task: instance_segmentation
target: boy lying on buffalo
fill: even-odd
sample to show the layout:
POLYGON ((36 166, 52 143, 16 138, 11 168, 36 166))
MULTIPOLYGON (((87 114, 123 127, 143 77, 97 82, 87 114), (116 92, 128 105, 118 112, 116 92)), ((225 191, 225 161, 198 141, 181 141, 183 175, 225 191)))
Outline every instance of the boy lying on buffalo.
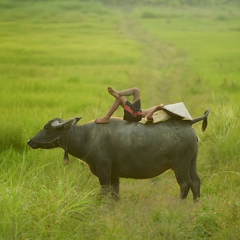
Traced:
POLYGON ((114 98, 115 96, 115 100, 113 104, 107 113, 103 118, 99 118, 95 120, 95 122, 101 124, 105 124, 110 122, 110 118, 120 105, 122 106, 124 110, 124 114, 123 119, 127 121, 135 122, 140 120, 145 117, 149 120, 153 120, 152 116, 154 112, 159 111, 157 110, 162 110, 163 104, 162 104, 158 106, 154 106, 146 110, 142 110, 141 107, 140 94, 140 90, 137 88, 132 88, 125 90, 121 91, 117 91, 110 87, 108 87, 108 91, 114 98), (129 102, 125 96, 133 96, 133 103, 129 102))

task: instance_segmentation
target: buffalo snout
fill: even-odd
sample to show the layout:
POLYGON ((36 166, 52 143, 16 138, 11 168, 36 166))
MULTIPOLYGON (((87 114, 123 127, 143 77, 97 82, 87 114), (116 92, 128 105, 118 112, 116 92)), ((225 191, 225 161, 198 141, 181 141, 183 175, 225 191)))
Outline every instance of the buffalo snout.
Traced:
POLYGON ((27 144, 33 149, 37 149, 38 147, 37 143, 33 141, 31 140, 32 139, 28 140, 27 144))

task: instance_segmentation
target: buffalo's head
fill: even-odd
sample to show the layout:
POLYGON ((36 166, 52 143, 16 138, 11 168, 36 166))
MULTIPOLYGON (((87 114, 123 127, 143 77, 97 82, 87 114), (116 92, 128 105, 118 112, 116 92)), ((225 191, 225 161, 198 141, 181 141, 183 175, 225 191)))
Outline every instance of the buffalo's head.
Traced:
POLYGON ((60 140, 62 136, 66 135, 71 126, 76 124, 81 118, 77 117, 69 120, 65 121, 59 118, 54 118, 56 119, 51 120, 46 124, 42 130, 38 132, 35 136, 28 141, 29 146, 34 149, 41 148, 45 149, 49 149, 57 147, 60 147, 60 140))

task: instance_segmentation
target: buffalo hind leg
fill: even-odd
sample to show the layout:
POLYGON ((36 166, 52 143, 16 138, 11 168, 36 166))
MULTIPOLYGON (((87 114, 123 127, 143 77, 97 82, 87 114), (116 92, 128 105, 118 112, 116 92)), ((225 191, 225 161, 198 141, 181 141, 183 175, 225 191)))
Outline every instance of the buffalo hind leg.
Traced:
POLYGON ((180 172, 175 172, 175 175, 178 183, 180 187, 180 195, 181 199, 185 199, 186 198, 188 194, 192 184, 191 179, 188 173, 189 172, 186 172, 182 173, 184 172, 178 173, 180 172))
POLYGON ((200 186, 201 182, 197 172, 197 152, 194 157, 193 157, 191 162, 190 167, 189 173, 191 178, 192 184, 191 188, 193 195, 194 202, 195 201, 197 201, 200 197, 200 186))
POLYGON ((198 176, 199 175, 192 177, 191 175, 192 182, 191 191, 192 189, 193 197, 194 201, 195 201, 199 200, 200 196, 200 182, 201 182, 199 177, 198 176))

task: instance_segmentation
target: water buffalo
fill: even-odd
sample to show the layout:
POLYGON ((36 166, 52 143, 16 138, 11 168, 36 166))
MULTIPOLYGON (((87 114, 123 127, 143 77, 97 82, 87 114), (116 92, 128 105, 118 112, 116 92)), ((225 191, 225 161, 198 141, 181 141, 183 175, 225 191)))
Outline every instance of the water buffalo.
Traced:
POLYGON ((195 131, 192 126, 193 124, 203 120, 202 129, 205 130, 207 126, 207 116, 211 110, 207 110, 202 117, 191 120, 182 120, 171 118, 164 122, 154 124, 150 123, 143 125, 137 122, 131 123, 120 119, 112 118, 109 124, 97 124, 92 122, 78 126, 76 124, 81 118, 75 118, 65 121, 59 118, 56 118, 48 122, 41 131, 28 141, 29 146, 34 149, 38 148, 49 149, 57 147, 64 149, 66 160, 68 151, 72 155, 80 159, 88 164, 92 173, 97 176, 102 187, 102 193, 107 194, 111 192, 116 199, 119 194, 119 177, 125 178, 144 179, 156 177, 169 169, 173 170, 180 188, 181 198, 183 199, 187 197, 190 187, 193 194, 194 201, 200 197, 200 179, 197 172, 198 138, 195 131))

